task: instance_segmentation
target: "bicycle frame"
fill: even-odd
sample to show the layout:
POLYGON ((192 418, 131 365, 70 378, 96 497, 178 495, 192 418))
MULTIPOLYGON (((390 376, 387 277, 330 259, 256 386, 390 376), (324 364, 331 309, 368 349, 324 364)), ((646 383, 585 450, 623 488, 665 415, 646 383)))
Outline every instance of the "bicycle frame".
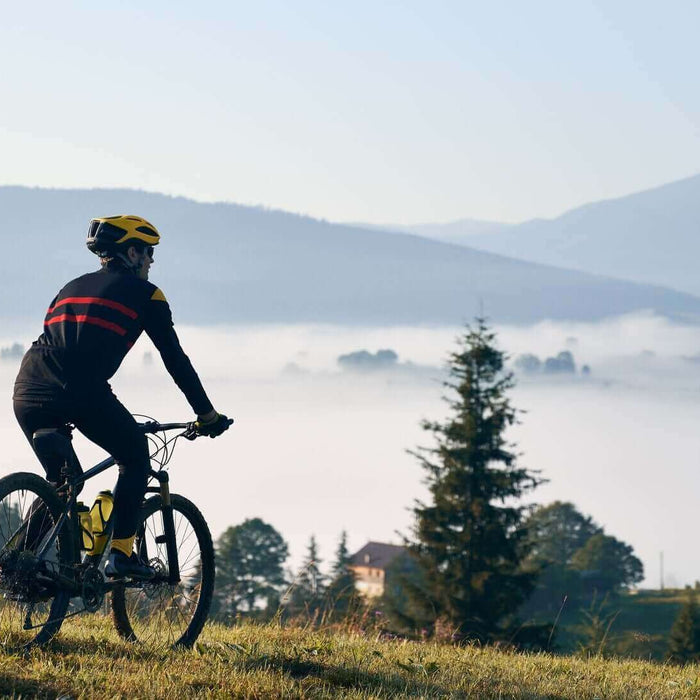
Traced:
MULTIPOLYGON (((110 456, 85 472, 77 476, 66 474, 66 482, 57 490, 67 494, 64 510, 48 534, 46 541, 37 553, 37 558, 42 561, 55 542, 61 530, 69 519, 77 526, 77 513, 76 504, 80 486, 116 464, 116 460, 110 456)), ((160 483, 158 487, 147 487, 146 492, 161 495, 164 534, 168 561, 168 584, 174 585, 180 582, 180 572, 176 542, 174 520, 170 494, 168 473, 162 468, 158 470, 150 469, 149 475, 160 483)), ((183 433, 175 438, 182 437, 192 440, 197 436, 191 423, 171 423, 161 424, 154 421, 140 424, 145 434, 150 434, 178 429, 185 429, 183 433)), ((76 592, 80 582, 58 575, 61 582, 76 592)), ((102 553, 90 557, 89 565, 99 566, 104 558, 107 551, 106 547, 102 553)), ((105 581, 106 591, 117 585, 124 585, 121 581, 105 581)), ((111 536, 114 518, 110 517, 107 526, 107 536, 111 536)), ((80 564, 78 550, 74 564, 80 564)), ((164 447, 159 447, 151 457, 155 456, 164 447)))

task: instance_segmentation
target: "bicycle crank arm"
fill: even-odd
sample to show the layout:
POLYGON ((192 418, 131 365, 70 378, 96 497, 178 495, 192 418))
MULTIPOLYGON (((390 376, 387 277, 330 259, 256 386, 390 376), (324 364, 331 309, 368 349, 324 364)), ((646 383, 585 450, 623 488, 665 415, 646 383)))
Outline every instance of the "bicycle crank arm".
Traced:
POLYGON ((131 589, 142 589, 146 586, 153 586, 170 583, 168 577, 158 576, 157 577, 148 579, 130 578, 111 578, 104 581, 104 589, 105 593, 113 591, 118 588, 131 589))
POLYGON ((37 575, 37 581, 46 587, 52 585, 62 590, 66 590, 70 592, 72 597, 80 594, 81 586, 73 579, 63 575, 50 572, 39 572, 37 575))

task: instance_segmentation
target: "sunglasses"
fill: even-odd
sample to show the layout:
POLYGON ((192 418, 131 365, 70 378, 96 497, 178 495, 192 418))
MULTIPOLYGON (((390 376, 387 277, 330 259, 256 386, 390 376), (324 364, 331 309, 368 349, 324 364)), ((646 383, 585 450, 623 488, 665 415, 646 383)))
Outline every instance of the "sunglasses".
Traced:
POLYGON ((151 260, 153 260, 154 252, 154 246, 147 246, 144 250, 145 252, 151 260))

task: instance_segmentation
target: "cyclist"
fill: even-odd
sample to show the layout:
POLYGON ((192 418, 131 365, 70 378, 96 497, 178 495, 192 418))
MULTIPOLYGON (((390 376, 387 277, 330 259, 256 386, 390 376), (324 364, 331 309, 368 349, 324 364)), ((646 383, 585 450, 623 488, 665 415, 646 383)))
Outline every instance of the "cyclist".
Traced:
MULTIPOLYGON (((15 415, 32 447, 34 431, 43 428, 60 428, 71 422, 89 439, 110 453, 119 464, 119 474, 114 494, 114 523, 112 545, 105 571, 108 576, 151 578, 155 570, 138 560, 132 550, 141 504, 144 498, 150 464, 147 439, 132 416, 112 392, 109 380, 144 329, 159 351, 168 371, 198 416, 197 431, 215 438, 229 428, 229 420, 213 408, 191 363, 181 347, 173 325, 170 307, 162 291, 147 279, 160 236, 156 228, 142 217, 127 215, 93 218, 88 229, 87 248, 100 257, 101 269, 68 282, 53 300, 46 314, 43 332, 25 354, 15 383, 13 399, 15 415)), ((59 483, 61 465, 37 454, 51 483, 59 483)))

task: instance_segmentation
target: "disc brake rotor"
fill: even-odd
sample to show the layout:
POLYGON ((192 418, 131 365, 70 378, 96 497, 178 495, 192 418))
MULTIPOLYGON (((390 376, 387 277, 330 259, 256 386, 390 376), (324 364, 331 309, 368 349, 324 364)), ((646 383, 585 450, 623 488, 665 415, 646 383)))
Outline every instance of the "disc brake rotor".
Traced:
POLYGON ((142 589, 145 595, 150 598, 156 597, 163 586, 167 586, 168 584, 166 580, 167 572, 167 568, 162 560, 158 558, 153 558, 149 560, 148 565, 155 570, 154 581, 147 580, 143 582, 142 589))

